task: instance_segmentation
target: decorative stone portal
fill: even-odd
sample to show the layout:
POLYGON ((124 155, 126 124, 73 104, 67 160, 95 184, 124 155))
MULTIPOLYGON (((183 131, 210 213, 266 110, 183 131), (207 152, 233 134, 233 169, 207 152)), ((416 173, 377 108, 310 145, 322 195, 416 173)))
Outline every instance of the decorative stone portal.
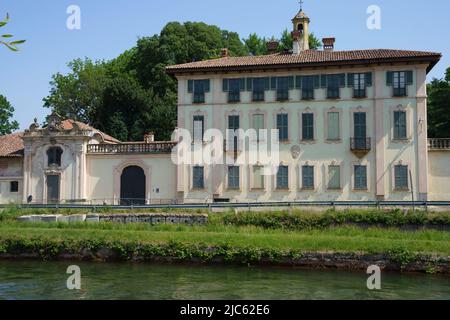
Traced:
POLYGON ((144 171, 141 167, 137 166, 129 166, 124 169, 121 176, 120 199, 120 205, 146 205, 146 176, 144 171))

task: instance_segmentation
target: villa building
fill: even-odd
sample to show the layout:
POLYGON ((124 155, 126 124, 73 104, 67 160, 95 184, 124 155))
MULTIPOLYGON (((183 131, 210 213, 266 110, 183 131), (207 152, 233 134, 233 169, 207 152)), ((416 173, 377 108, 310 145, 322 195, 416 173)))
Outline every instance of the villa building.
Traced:
MULTIPOLYGON (((18 202, 127 203, 199 203, 219 201, 239 202, 377 200, 450 200, 450 139, 430 140, 427 136, 427 106, 426 75, 442 57, 440 53, 387 49, 335 51, 335 38, 323 38, 323 50, 309 50, 309 19, 302 10, 293 19, 293 50, 277 53, 278 43, 268 42, 269 55, 260 56, 231 57, 224 48, 220 58, 167 67, 167 72, 178 79, 178 130, 186 129, 193 138, 192 148, 199 144, 204 148, 215 140, 205 133, 210 129, 218 130, 225 138, 232 132, 253 129, 257 132, 256 140, 262 140, 261 130, 276 130, 279 144, 279 160, 277 173, 265 176, 259 163, 181 163, 174 161, 172 152, 180 142, 177 134, 174 142, 155 142, 151 134, 144 137, 144 142, 124 143, 85 124, 53 117, 48 127, 40 128, 35 122, 26 132, 0 137, 0 203, 18 202)), ((236 133, 233 148, 225 148, 222 157, 235 156, 248 148, 245 140, 236 133)))

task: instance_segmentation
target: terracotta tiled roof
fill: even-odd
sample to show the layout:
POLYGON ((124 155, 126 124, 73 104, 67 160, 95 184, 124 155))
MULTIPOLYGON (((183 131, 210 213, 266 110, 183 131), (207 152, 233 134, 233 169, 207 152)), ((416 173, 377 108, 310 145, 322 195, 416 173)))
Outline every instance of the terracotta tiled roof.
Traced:
POLYGON ((229 57, 190 63, 168 66, 166 70, 171 74, 194 72, 210 72, 234 70, 253 70, 273 68, 274 69, 297 67, 320 66, 346 65, 351 64, 367 64, 401 62, 425 62, 430 63, 429 71, 439 61, 442 55, 440 53, 419 51, 398 50, 388 49, 373 49, 371 50, 333 51, 308 50, 296 55, 289 53, 281 53, 259 56, 229 57))
POLYGON ((121 142, 119 140, 96 129, 84 123, 70 119, 65 120, 61 121, 62 126, 64 130, 69 130, 73 129, 73 124, 76 123, 80 129, 85 130, 90 130, 98 132, 103 138, 106 142, 119 143, 121 142))
POLYGON ((1 136, 0 137, 0 158, 3 157, 22 157, 23 155, 24 146, 22 138, 23 134, 22 132, 17 132, 19 133, 14 133, 9 135, 1 136))

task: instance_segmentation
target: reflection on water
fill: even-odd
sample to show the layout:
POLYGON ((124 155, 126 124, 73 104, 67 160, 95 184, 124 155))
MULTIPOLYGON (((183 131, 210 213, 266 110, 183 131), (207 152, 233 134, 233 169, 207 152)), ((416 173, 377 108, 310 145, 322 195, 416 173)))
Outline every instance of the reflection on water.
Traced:
POLYGON ((103 264, 62 262, 0 261, 0 299, 195 299, 316 299, 450 299, 450 276, 438 276, 384 273, 382 277, 382 290, 376 292, 368 290, 366 286, 367 275, 362 272, 308 271, 299 269, 283 268, 268 268, 185 266, 151 265, 147 264, 103 264), (66 287, 67 274, 65 269, 72 264, 80 265, 82 274, 82 291, 69 291, 66 287))

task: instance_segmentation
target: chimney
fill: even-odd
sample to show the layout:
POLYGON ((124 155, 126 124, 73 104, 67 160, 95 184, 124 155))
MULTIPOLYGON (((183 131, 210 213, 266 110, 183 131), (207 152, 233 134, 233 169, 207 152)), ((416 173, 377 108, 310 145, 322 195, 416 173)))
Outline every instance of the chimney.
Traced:
POLYGON ((222 48, 221 51, 221 57, 224 58, 228 57, 229 56, 229 52, 228 48, 222 48))
POLYGON ((152 132, 149 133, 144 135, 144 142, 147 144, 155 142, 155 140, 154 133, 152 132))
POLYGON ((270 41, 268 42, 267 43, 267 49, 269 54, 273 54, 277 53, 279 45, 279 42, 277 41, 270 41))
POLYGON ((332 51, 334 50, 335 38, 333 37, 329 37, 331 38, 324 38, 322 39, 324 51, 332 51))

